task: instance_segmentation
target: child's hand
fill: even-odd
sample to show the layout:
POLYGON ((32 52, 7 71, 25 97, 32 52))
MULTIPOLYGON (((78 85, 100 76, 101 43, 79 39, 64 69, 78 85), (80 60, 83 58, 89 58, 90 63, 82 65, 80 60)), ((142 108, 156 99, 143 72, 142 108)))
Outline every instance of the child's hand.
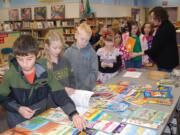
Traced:
POLYGON ((114 66, 112 65, 114 64, 110 63, 106 65, 111 68, 114 66))
POLYGON ((86 120, 77 114, 74 114, 72 118, 73 122, 75 128, 78 128, 81 132, 85 127, 86 129, 87 124, 86 120))
POLYGON ((69 96, 75 93, 75 89, 69 87, 65 87, 65 90, 69 96))
POLYGON ((106 68, 107 66, 108 65, 104 62, 101 62, 101 67, 106 68))
POLYGON ((35 110, 32 110, 31 108, 24 106, 20 106, 18 110, 18 111, 22 117, 24 117, 26 119, 31 119, 34 114, 35 114, 35 110))
POLYGON ((133 52, 131 53, 130 54, 130 58, 133 58, 138 56, 138 53, 133 52))

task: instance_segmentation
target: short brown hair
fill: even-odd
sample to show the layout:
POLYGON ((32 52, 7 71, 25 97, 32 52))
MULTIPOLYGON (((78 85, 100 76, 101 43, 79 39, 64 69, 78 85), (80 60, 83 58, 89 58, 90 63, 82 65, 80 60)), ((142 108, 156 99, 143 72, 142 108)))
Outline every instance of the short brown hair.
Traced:
POLYGON ((17 55, 21 56, 25 56, 29 54, 35 54, 37 57, 38 51, 39 53, 39 48, 37 40, 30 35, 21 35, 14 43, 13 48, 13 52, 15 56, 17 55))

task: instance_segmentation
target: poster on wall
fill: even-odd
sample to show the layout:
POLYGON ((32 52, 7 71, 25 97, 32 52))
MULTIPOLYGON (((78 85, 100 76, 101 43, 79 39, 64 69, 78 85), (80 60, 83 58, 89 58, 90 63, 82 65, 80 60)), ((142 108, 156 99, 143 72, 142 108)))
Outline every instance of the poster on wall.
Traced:
POLYGON ((34 19, 37 20, 42 20, 46 19, 47 15, 47 8, 45 7, 35 7, 34 10, 34 19))
POLYGON ((24 20, 32 20, 32 13, 31 8, 22 8, 21 11, 21 19, 24 20))
POLYGON ((52 5, 51 8, 51 18, 54 19, 64 19, 65 17, 65 5, 52 5))
POLYGON ((15 21, 19 20, 19 10, 17 9, 9 9, 9 20, 11 21, 15 21))

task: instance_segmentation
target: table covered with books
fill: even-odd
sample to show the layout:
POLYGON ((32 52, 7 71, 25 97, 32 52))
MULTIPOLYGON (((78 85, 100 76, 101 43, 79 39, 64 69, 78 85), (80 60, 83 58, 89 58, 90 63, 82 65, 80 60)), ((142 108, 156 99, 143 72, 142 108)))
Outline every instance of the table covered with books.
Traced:
MULTIPOLYGON (((39 115, 30 120, 24 122, 18 125, 14 128, 7 131, 2 134, 4 135, 8 135, 12 134, 17 135, 24 135, 28 134, 33 135, 77 135, 81 134, 82 135, 133 135, 158 135, 162 134, 169 120, 173 117, 173 113, 176 109, 177 104, 180 96, 179 78, 177 76, 166 74, 166 79, 157 79, 155 80, 149 79, 149 70, 140 69, 135 71, 124 71, 119 74, 112 79, 106 84, 98 84, 92 92, 88 91, 77 90, 71 97, 74 102, 79 113, 87 120, 88 124, 86 129, 81 132, 77 129, 73 128, 73 124, 64 113, 60 108, 54 108, 50 109, 39 115)), ((164 74, 158 75, 163 76, 164 74)))

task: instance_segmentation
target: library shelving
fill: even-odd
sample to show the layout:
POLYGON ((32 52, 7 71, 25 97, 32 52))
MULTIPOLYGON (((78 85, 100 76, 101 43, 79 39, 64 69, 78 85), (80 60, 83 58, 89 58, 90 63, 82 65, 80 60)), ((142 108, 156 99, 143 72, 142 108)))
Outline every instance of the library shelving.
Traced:
MULTIPOLYGON (((4 21, 4 22, 0 24, 0 31, 10 32, 15 31, 17 31, 21 33, 22 34, 33 34, 31 35, 41 41, 45 39, 45 37, 46 33, 50 30, 54 30, 58 31, 62 34, 63 34, 66 44, 70 45, 75 41, 74 36, 76 29, 76 28, 79 24, 80 18, 68 18, 64 19, 55 19, 37 20, 30 20, 26 21, 22 20, 12 21, 4 21)), ((116 19, 120 21, 120 22, 123 20, 127 20, 131 18, 132 17, 104 17, 98 18, 94 17, 96 18, 87 18, 87 22, 91 27, 92 28, 96 28, 98 22, 101 22, 108 26, 111 26, 113 20, 116 19)))

